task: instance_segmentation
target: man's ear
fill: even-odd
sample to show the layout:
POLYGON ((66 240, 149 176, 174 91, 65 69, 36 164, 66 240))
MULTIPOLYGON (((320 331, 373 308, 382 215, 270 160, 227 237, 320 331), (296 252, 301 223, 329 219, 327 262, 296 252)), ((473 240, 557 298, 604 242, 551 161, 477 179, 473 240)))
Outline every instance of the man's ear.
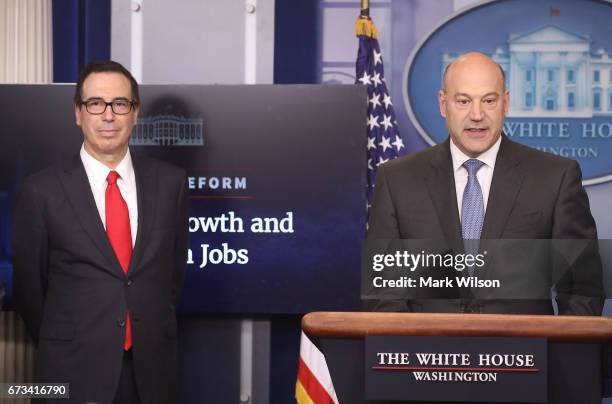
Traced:
POLYGON ((75 118, 77 126, 81 126, 81 115, 82 111, 81 110, 81 106, 75 104, 74 110, 75 114, 75 118))
POLYGON ((509 108, 510 98, 509 90, 507 88, 504 93, 504 114, 507 115, 508 113, 509 108))
POLYGON ((136 124, 137 121, 140 113, 140 104, 135 104, 133 108, 134 108, 134 123, 136 124))
POLYGON ((442 117, 446 118, 446 104, 447 100, 446 99, 446 95, 442 89, 438 93, 438 97, 440 113, 442 117))

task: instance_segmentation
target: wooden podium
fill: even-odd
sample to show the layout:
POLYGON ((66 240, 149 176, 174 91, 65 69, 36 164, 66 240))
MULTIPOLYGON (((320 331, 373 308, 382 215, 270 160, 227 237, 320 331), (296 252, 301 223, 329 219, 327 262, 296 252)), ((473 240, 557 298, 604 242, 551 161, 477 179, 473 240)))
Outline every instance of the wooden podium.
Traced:
POLYGON ((606 351, 606 345, 612 341, 612 318, 601 317, 575 316, 513 315, 412 313, 332 312, 315 312, 305 315, 302 321, 302 329, 312 339, 318 343, 325 357, 340 404, 376 403, 364 400, 365 358, 365 337, 374 335, 403 336, 462 336, 485 337, 526 337, 545 338, 548 343, 548 403, 561 404, 580 404, 601 403, 604 375, 602 356, 606 351))

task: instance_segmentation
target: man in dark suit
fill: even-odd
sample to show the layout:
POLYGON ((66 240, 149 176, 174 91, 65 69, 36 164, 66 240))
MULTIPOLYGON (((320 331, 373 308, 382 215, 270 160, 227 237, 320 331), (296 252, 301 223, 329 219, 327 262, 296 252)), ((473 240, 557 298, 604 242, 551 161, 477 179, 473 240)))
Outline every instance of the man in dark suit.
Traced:
MULTIPOLYGON (((428 239, 432 240, 505 239, 568 239, 597 240, 597 233, 586 193, 581 183, 581 170, 575 161, 551 155, 515 143, 502 134, 503 122, 509 106, 509 96, 501 67, 483 54, 472 52, 461 56, 447 67, 443 80, 443 89, 438 93, 440 113, 446 120, 450 136, 445 142, 418 153, 391 161, 379 167, 369 224, 368 239, 428 239)), ((551 299, 536 298, 530 299, 477 300, 469 291, 456 291, 455 299, 416 299, 377 301, 368 305, 375 310, 447 312, 467 312, 553 314, 551 299)), ((560 314, 600 315, 603 305, 599 255, 591 244, 580 259, 588 264, 582 273, 569 270, 559 278, 557 302, 560 314)), ((506 268, 506 277, 512 277, 513 268, 506 268)), ((529 286, 525 278, 525 289, 529 286)))
POLYGON ((129 72, 117 62, 92 62, 81 73, 74 98, 76 122, 83 130, 84 140, 80 153, 71 160, 28 177, 23 184, 15 207, 13 231, 15 304, 37 346, 35 369, 36 382, 69 383, 71 403, 172 403, 177 401, 177 330, 175 310, 186 268, 187 228, 187 198, 184 170, 155 160, 130 155, 128 141, 141 109, 137 83, 129 72))

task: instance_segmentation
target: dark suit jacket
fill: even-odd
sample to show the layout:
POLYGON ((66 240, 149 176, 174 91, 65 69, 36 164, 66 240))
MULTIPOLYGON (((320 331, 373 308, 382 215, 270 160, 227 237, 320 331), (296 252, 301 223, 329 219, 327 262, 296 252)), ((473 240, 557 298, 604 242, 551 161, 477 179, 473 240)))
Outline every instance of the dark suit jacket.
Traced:
POLYGON ((63 167, 52 167, 28 177, 23 184, 14 213, 13 241, 14 255, 14 296, 16 306, 37 346, 35 377, 38 382, 70 382, 70 402, 78 403, 89 402, 110 403, 115 393, 121 370, 125 329, 124 317, 128 309, 132 316, 133 354, 136 382, 143 403, 176 403, 177 383, 177 330, 175 310, 186 268, 187 228, 187 196, 184 170, 146 157, 132 156, 137 188, 138 227, 135 245, 127 277, 115 256, 104 230, 81 159, 77 156, 63 167))
MULTIPOLYGON (((588 198, 581 182, 581 172, 577 162, 523 146, 502 136, 501 143, 494 170, 482 232, 481 239, 580 239, 593 240, 597 238, 596 228, 589 206, 588 198)), ((378 168, 375 191, 370 215, 368 239, 406 239, 461 240, 461 232, 449 139, 443 143, 415 154, 390 161, 378 168)), ((376 310, 449 312, 466 311, 497 313, 553 314, 551 300, 482 301, 466 303, 464 298, 453 300, 434 299, 436 300, 380 301, 374 304, 376 310)), ((558 301, 560 313, 600 315, 603 305, 601 286, 600 262, 595 250, 595 274, 584 274, 587 283, 596 280, 595 293, 590 289, 585 299, 573 295, 571 290, 558 301)), ((571 279, 573 273, 565 277, 564 282, 576 284, 576 279, 571 279)))

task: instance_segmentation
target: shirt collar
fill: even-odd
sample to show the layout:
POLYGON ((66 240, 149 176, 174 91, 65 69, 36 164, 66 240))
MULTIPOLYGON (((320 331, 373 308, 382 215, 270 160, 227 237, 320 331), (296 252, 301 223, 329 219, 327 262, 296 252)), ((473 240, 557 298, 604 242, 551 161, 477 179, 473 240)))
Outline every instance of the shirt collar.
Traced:
MULTIPOLYGON (((106 181, 108 174, 111 170, 106 166, 88 153, 84 148, 84 144, 83 144, 80 151, 80 156, 91 185, 99 188, 102 187, 106 187, 106 181)), ((132 188, 135 182, 133 166, 130 152, 128 148, 127 153, 115 169, 119 173, 120 178, 128 188, 132 188)))
MULTIPOLYGON (((494 144, 487 150, 478 156, 476 158, 484 163, 488 166, 493 169, 495 164, 497 155, 500 147, 501 141, 501 135, 494 144)), ((451 137, 450 142, 450 148, 454 172, 457 172, 461 168, 464 163, 472 157, 468 156, 464 153, 456 146, 451 137)))

